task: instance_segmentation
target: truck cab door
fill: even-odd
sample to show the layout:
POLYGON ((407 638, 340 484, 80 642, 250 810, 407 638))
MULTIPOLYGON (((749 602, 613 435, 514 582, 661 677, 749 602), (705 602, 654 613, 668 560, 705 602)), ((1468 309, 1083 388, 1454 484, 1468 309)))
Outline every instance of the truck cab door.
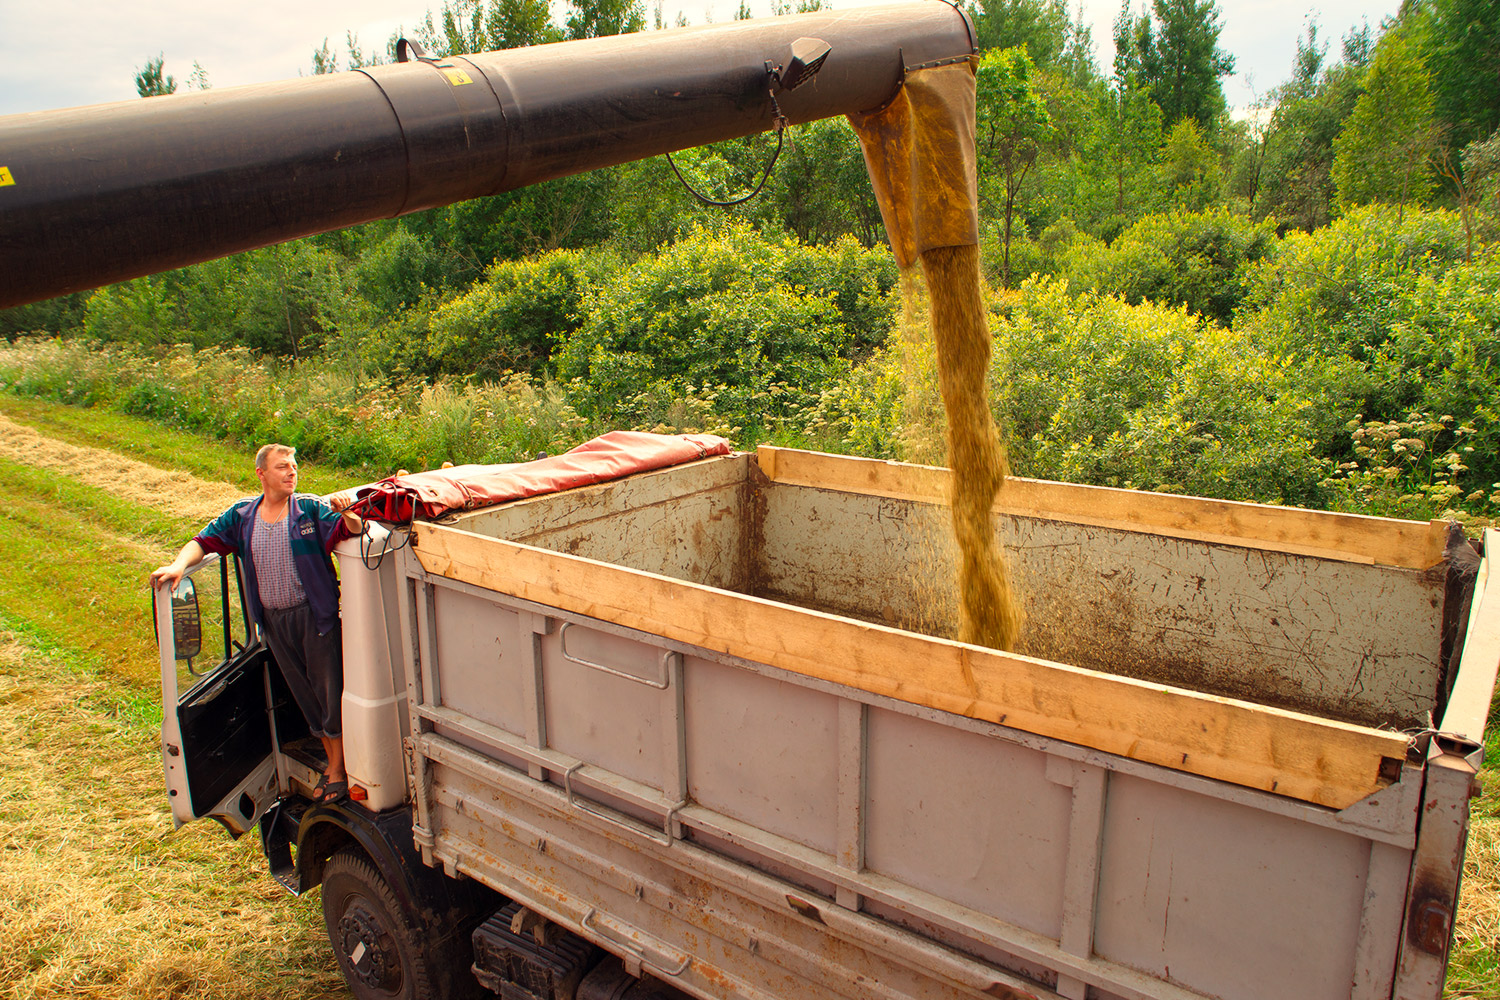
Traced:
POLYGON ((238 592, 238 574, 225 559, 211 556, 190 569, 176 589, 153 589, 154 618, 160 658, 163 698, 162 750, 167 791, 175 825, 180 826, 196 818, 213 817, 236 838, 251 829, 264 811, 276 801, 278 788, 269 676, 273 662, 263 642, 252 641, 243 603, 231 609, 230 591, 238 592), (216 667, 201 674, 192 668, 194 658, 215 659, 203 649, 204 618, 198 596, 215 590, 219 599, 210 619, 210 631, 223 631, 223 654, 216 667))

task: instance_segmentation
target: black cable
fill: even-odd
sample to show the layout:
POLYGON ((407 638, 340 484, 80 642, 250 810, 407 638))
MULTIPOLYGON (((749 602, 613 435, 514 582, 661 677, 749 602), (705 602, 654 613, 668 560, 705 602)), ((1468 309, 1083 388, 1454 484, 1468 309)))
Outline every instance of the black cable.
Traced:
POLYGON ((665 154, 670 166, 687 191, 700 202, 708 206, 726 208, 741 204, 755 197, 764 187, 782 149, 785 129, 788 123, 772 94, 770 98, 774 115, 773 121, 777 139, 777 146, 760 179, 754 190, 739 198, 727 201, 718 201, 710 198, 695 190, 678 168, 670 153, 665 154))
MULTIPOLYGON (((371 554, 373 547, 373 538, 368 529, 370 523, 367 519, 360 535, 360 557, 366 568, 372 571, 378 571, 387 555, 397 552, 411 543, 412 525, 410 521, 406 522, 399 541, 394 545, 389 545, 371 560, 371 554)), ((391 523, 388 528, 389 535, 393 537, 397 535, 397 524, 391 523)))

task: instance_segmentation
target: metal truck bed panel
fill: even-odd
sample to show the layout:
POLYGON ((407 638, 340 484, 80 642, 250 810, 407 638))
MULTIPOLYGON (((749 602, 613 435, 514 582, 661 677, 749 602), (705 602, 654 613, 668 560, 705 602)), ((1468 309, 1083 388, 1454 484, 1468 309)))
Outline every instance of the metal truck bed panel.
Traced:
MULTIPOLYGON (((889 581, 942 524, 925 471, 838 459, 831 483, 804 476, 784 454, 713 460, 419 526, 397 569, 411 721, 408 766, 417 841, 428 861, 474 876, 651 973, 702 997, 1064 997, 1070 1000, 1258 1000, 1268 996, 1437 999, 1455 895, 1477 744, 1451 733, 1409 746, 1401 735, 893 629, 918 604, 889 581), (635 536, 641 531, 690 551, 661 553, 635 536), (713 514, 701 532, 681 520, 713 514)), ((1392 665, 1422 660, 1441 626, 1442 554, 1427 526, 1143 497, 1161 509, 1085 510, 1049 520, 1032 507, 1000 513, 1023 575, 1068 575, 1038 582, 1028 649, 1059 649, 1131 625, 1111 649, 1170 651, 1177 641, 1264 689, 1292 683, 1324 702, 1394 672, 1381 697, 1426 712, 1414 692, 1439 675, 1392 665), (1408 642, 1381 618, 1423 634, 1408 642), (1058 609, 1093 601, 1082 619, 1058 609), (1365 650, 1365 674, 1346 669, 1365 650), (1255 530, 1234 545, 1226 530, 1255 530)), ((1459 672, 1445 719, 1473 729, 1494 686, 1500 618, 1482 565, 1459 672)))
POLYGON ((1079 996, 1087 983, 1101 996, 1226 998, 1388 996, 1399 935, 1372 931, 1399 925, 1405 893, 1372 892, 1377 864, 1411 865, 1420 769, 1412 768, 1373 806, 1347 816, 753 664, 424 574, 411 559, 405 610, 421 659, 414 681, 416 811, 431 859, 474 875, 580 932, 635 949, 646 969, 708 996, 872 996, 861 976, 878 975, 895 996, 980 996, 994 982, 1042 996, 1079 996), (455 680, 496 665, 446 657, 464 647, 443 640, 460 609, 482 623, 502 617, 530 634, 502 647, 536 682, 523 689, 512 726, 455 698, 455 680), (792 961, 808 927, 818 929, 817 960, 792 961), (1361 947, 1374 974, 1351 995, 1361 947), (953 968, 989 969, 989 983, 956 976, 953 968), (738 927, 760 945, 716 937, 738 927))
POLYGON ((744 523, 750 455, 740 454, 655 471, 592 487, 569 490, 493 507, 448 519, 470 531, 731 590, 746 589, 750 541, 744 523))
MULTIPOLYGON (((1266 708, 1174 686, 1161 686, 1084 668, 979 648, 821 611, 566 553, 557 553, 468 531, 469 526, 494 527, 464 514, 445 525, 416 524, 417 558, 428 571, 723 653, 1037 733, 1339 808, 1348 806, 1388 785, 1407 752, 1407 739, 1395 734, 1266 708)), ((752 544, 764 533, 760 502, 749 518, 726 507, 723 522, 735 521, 752 544)), ((587 531, 595 549, 608 548, 612 517, 589 520, 587 531)), ((682 468, 688 484, 699 484, 711 461, 682 468)), ((763 488, 748 492, 751 499, 766 495, 763 488)), ((539 520, 547 505, 532 504, 539 520)), ((752 553, 763 547, 757 543, 742 547, 752 553)), ((615 486, 589 487, 603 493, 615 486)), ((631 548, 625 539, 614 548, 631 548)))
MULTIPOLYGON (((996 525, 1026 614, 1017 652, 1047 660, 1365 725, 1419 729, 1435 711, 1443 681, 1441 641, 1445 577, 1441 567, 1421 569, 1259 547, 1250 539, 1238 545, 1077 522, 1065 510, 1054 517, 999 516, 996 525)), ((463 529, 640 570, 938 636, 956 633, 954 549, 947 511, 935 502, 854 492, 841 484, 825 487, 767 480, 744 454, 500 506, 451 520, 463 529)))
MULTIPOLYGON (((1026 615, 1016 652, 1123 676, 1135 677, 1372 726, 1421 727, 1433 711, 1442 676, 1440 654, 1444 574, 1198 541, 1051 519, 1002 515, 996 529, 1026 615)), ((756 577, 762 595, 949 637, 956 632, 954 545, 946 509, 936 504, 799 485, 765 484, 756 577)))

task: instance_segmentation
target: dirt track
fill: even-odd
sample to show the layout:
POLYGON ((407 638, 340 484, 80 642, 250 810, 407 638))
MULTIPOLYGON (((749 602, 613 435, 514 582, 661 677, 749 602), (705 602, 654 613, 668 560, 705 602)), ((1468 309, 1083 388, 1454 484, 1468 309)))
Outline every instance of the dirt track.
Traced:
POLYGON ((0 414, 0 456, 40 469, 63 473, 76 481, 105 490, 123 499, 160 509, 170 514, 206 523, 225 510, 229 504, 245 495, 241 488, 230 483, 201 480, 187 473, 168 471, 124 457, 111 451, 74 445, 47 437, 0 414))

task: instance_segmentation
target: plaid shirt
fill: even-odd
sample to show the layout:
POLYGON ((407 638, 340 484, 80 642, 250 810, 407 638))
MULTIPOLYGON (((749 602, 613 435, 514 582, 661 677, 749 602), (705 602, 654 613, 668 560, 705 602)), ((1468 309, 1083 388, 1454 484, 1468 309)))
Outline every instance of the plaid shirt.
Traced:
POLYGON ((258 516, 253 519, 252 543, 251 548, 262 606, 267 608, 286 609, 298 606, 307 600, 291 553, 289 533, 284 529, 281 520, 271 524, 258 516))

